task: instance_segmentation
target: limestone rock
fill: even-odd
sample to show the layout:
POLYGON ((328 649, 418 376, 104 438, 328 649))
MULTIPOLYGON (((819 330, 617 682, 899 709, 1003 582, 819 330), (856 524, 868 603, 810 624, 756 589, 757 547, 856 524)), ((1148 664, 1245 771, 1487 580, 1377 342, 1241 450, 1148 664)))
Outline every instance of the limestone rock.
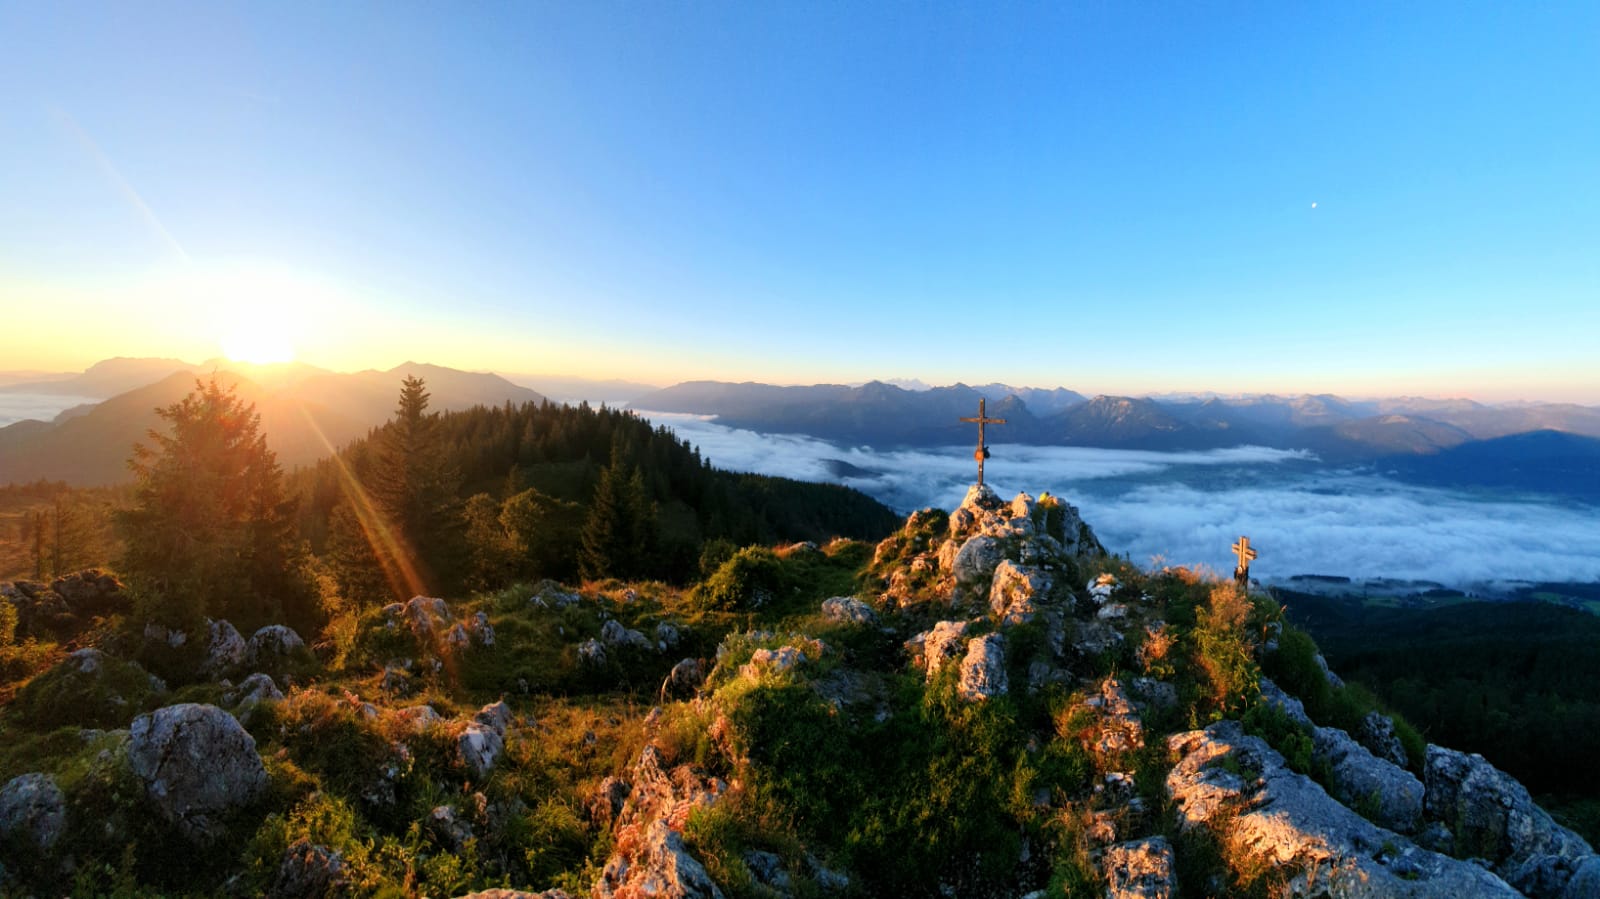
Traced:
POLYGON ((27 773, 14 778, 0 788, 0 838, 14 838, 41 851, 49 850, 57 842, 65 828, 66 812, 64 795, 49 774, 27 773))
POLYGON ((1037 611, 1038 603, 1044 599, 1050 588, 1050 576, 1043 571, 1018 565, 1009 560, 1001 560, 995 568, 988 599, 991 611, 1002 623, 1019 624, 1032 620, 1037 611))
POLYGON ((574 899, 568 893, 560 889, 553 889, 541 891, 537 893, 504 888, 492 888, 460 896, 455 899, 574 899))
POLYGON ((996 632, 973 639, 968 644, 966 654, 961 663, 957 692, 961 697, 969 701, 980 701, 1005 694, 1008 688, 1005 666, 1004 637, 996 632))
POLYGON ((704 669, 698 659, 686 658, 674 665, 664 681, 660 692, 663 699, 674 698, 688 698, 694 696, 703 684, 705 677, 704 669))
POLYGON ((682 642, 682 633, 680 628, 668 622, 663 621, 657 624, 654 632, 657 651, 665 652, 677 647, 682 642))
POLYGON ((284 700, 284 695, 269 675, 257 672, 248 677, 234 690, 227 695, 232 698, 235 713, 243 724, 248 724, 258 707, 265 702, 278 702, 284 700))
POLYGON ((957 585, 964 587, 982 587, 986 590, 996 568, 1004 557, 1003 544, 994 537, 980 534, 966 540, 957 552, 951 566, 951 572, 957 585))
POLYGON ((777 674, 781 674, 790 671, 806 659, 806 654, 800 649, 791 645, 786 645, 775 650, 762 648, 755 651, 749 662, 739 668, 741 675, 748 677, 759 677, 762 672, 767 671, 777 674))
POLYGON ((1084 702, 1094 712, 1096 719, 1096 735, 1090 749, 1101 757, 1115 757, 1144 747, 1144 733, 1142 719, 1121 682, 1115 678, 1106 678, 1097 693, 1086 698, 1084 702))
POLYGON ((244 639, 233 625, 225 620, 208 620, 206 657, 201 666, 201 673, 208 677, 230 676, 244 665, 248 656, 248 648, 244 639))
POLYGON ((643 650, 652 649, 652 643, 641 631, 626 628, 618 621, 612 619, 606 621, 601 627, 600 640, 605 644, 612 647, 625 646, 643 650))
POLYGON ((468 628, 470 634, 477 645, 491 647, 495 646, 496 634, 486 612, 480 610, 476 612, 468 628))
POLYGON ((430 705, 424 704, 397 709, 392 712, 393 717, 406 725, 411 732, 419 734, 444 720, 430 705))
POLYGON ((474 716, 474 722, 490 728, 500 736, 504 738, 512 719, 512 713, 509 707, 504 701, 500 700, 483 706, 474 716))
POLYGON ((349 887, 345 863, 340 853, 302 837, 287 848, 274 880, 267 893, 268 899, 318 899, 341 894, 349 887))
POLYGON ((284 660, 305 650, 305 645, 299 634, 289 627, 282 625, 270 625, 257 630, 249 640, 247 648, 247 660, 252 665, 261 666, 284 660))
POLYGON ((493 768, 504 749, 503 737, 492 728, 483 724, 474 722, 467 725, 457 738, 457 750, 462 763, 473 775, 480 778, 486 776, 493 768))
POLYGON ((1102 573, 1087 583, 1086 589, 1091 599, 1098 605, 1103 605, 1110 601, 1113 594, 1118 585, 1118 581, 1114 574, 1108 573, 1102 573))
POLYGON ((756 881, 783 895, 791 895, 793 887, 792 880, 783 864, 781 857, 773 853, 757 850, 750 850, 743 854, 742 859, 756 881))
POLYGON ((1107 882, 1106 899, 1172 899, 1176 894, 1176 880, 1173 849, 1165 838, 1157 836, 1108 846, 1101 854, 1099 862, 1100 869, 1107 882))
POLYGON ((1566 885, 1558 882, 1563 871, 1570 876, 1579 861, 1595 853, 1576 833, 1554 822, 1544 810, 1534 804, 1525 787, 1475 753, 1470 755, 1429 744, 1425 770, 1425 805, 1428 816, 1444 822, 1451 830, 1457 854, 1484 858, 1517 889, 1556 896, 1566 885))
POLYGON ((669 827, 665 821, 655 820, 645 830, 641 844, 632 858, 626 859, 616 854, 607 863, 592 893, 597 899, 624 899, 635 896, 663 897, 667 899, 721 899, 724 895, 712 880, 703 865, 688 852, 679 832, 669 827))
POLYGON ((933 628, 914 637, 907 645, 919 667, 923 668, 930 679, 947 663, 959 657, 965 650, 965 636, 972 623, 967 621, 941 621, 935 623, 933 628))
POLYGON ((459 814, 454 806, 448 805, 435 806, 430 812, 428 822, 429 828, 444 846, 455 852, 460 852, 467 842, 475 837, 470 822, 459 814))
POLYGON ((1398 766, 1405 767, 1409 761, 1403 744, 1397 735, 1393 721, 1387 716, 1375 710, 1365 716, 1358 731, 1354 736, 1360 743, 1376 756, 1398 766))
POLYGON ((824 618, 830 621, 851 623, 861 625, 875 625, 879 619, 873 609, 865 603, 854 597, 840 596, 824 600, 821 605, 821 611, 824 618))
POLYGON ((215 706, 189 703, 165 707, 133 720, 127 752, 129 767, 142 783, 148 800, 159 814, 193 842, 205 845, 221 835, 225 819, 233 812, 255 801, 267 786, 267 775, 252 738, 235 718, 215 706))
POLYGON ((630 772, 632 787, 616 820, 616 850, 607 861, 592 894, 599 899, 626 899, 637 896, 719 897, 723 895, 710 879, 701 863, 685 850, 680 831, 692 810, 713 805, 727 791, 727 785, 716 778, 703 778, 687 766, 680 766, 669 772, 662 770, 659 754, 654 745, 646 745, 630 772))
POLYGON ((1393 763, 1376 757, 1342 730, 1318 726, 1313 732, 1313 760, 1329 770, 1329 791, 1347 806, 1367 813, 1376 824, 1401 833, 1412 833, 1419 828, 1423 808, 1424 786, 1414 775, 1393 763))
POLYGON ((1224 856, 1274 865, 1287 880, 1287 894, 1352 897, 1513 897, 1520 894, 1484 868, 1422 849, 1403 836, 1373 824, 1337 802, 1309 778, 1290 771, 1279 754, 1259 738, 1246 736, 1236 721, 1222 721, 1203 730, 1174 734, 1167 745, 1176 762, 1166 777, 1165 790, 1175 806, 1179 831, 1190 832, 1203 828, 1221 842, 1224 856))
POLYGON ((113 575, 99 569, 86 569, 57 578, 51 583, 50 590, 60 597, 72 614, 84 617, 108 615, 128 611, 131 603, 120 581, 113 575))
POLYGON ((604 645, 597 640, 591 638, 584 641, 578 647, 578 655, 580 663, 594 667, 604 667, 607 663, 607 655, 604 645))
POLYGON ((1280 710, 1292 721, 1309 730, 1316 727, 1305 711, 1301 701, 1285 692, 1268 677, 1262 676, 1259 682, 1261 698, 1263 702, 1280 710))

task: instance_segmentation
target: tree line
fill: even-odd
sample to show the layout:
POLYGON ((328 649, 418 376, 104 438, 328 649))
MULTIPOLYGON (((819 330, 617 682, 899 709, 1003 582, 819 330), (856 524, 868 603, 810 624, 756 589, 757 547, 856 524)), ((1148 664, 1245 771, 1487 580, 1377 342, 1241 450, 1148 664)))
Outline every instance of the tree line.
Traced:
POLYGON ((850 488, 719 471, 690 444, 626 411, 542 402, 432 413, 424 380, 406 378, 391 420, 311 468, 287 476, 268 447, 255 410, 213 379, 176 404, 158 410, 166 430, 152 432, 130 462, 136 476, 131 505, 116 516, 125 547, 118 567, 141 602, 142 618, 188 631, 208 617, 228 619, 243 627, 281 621, 315 634, 330 614, 416 595, 450 595, 537 579, 655 579, 684 585, 700 576, 702 555, 726 556, 729 546, 845 536, 876 540, 897 525, 890 509, 850 488))

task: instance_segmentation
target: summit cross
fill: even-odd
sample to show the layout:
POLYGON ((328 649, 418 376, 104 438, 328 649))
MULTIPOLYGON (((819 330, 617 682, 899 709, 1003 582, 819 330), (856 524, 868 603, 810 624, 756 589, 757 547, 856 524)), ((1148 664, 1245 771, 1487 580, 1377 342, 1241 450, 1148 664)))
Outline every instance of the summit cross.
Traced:
POLYGON ((1238 558, 1238 564, 1235 571, 1235 577, 1241 589, 1248 590, 1249 569, 1250 561, 1257 558, 1257 552, 1250 544, 1248 536, 1242 536, 1231 548, 1238 558))
POLYGON ((974 455, 978 466, 978 473, 977 486, 982 487, 984 483, 984 464, 990 453, 985 441, 985 424, 1004 424, 1007 420, 998 418, 987 418, 986 413, 986 402, 985 398, 980 398, 978 417, 961 417, 960 422, 978 423, 978 444, 974 455))

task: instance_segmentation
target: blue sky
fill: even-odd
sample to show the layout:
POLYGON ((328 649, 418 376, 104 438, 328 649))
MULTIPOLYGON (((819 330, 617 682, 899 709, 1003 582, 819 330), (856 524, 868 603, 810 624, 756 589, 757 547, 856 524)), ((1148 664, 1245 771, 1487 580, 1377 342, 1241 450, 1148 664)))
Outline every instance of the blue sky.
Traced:
POLYGON ((1190 390, 1428 394, 1600 401, 1600 92, 1600 7, 1593 4, 719 4, 0 4, 0 297, 14 326, 0 335, 0 368, 77 368, 106 355, 213 356, 228 334, 280 331, 306 361, 338 368, 387 367, 409 358, 468 368, 628 377, 663 383, 690 378, 808 382, 897 377, 1068 386, 1087 392, 1190 390))

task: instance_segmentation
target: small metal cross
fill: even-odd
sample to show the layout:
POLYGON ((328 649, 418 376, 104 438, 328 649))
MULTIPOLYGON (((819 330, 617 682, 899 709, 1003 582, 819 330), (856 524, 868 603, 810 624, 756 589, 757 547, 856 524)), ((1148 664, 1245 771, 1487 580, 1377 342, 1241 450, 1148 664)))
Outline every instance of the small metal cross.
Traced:
POLYGON ((1248 536, 1241 536, 1237 542, 1230 548, 1237 556, 1239 561, 1235 571, 1235 578, 1241 589, 1248 590, 1249 570, 1250 561, 1258 557, 1255 549, 1251 547, 1248 536))
POLYGON ((990 418, 986 417, 986 400, 980 397, 978 417, 961 417, 960 422, 977 423, 979 428, 977 448, 974 455, 978 465, 978 474, 977 485, 981 487, 984 483, 984 463, 990 454, 985 442, 985 424, 1006 424, 1006 419, 990 418))

